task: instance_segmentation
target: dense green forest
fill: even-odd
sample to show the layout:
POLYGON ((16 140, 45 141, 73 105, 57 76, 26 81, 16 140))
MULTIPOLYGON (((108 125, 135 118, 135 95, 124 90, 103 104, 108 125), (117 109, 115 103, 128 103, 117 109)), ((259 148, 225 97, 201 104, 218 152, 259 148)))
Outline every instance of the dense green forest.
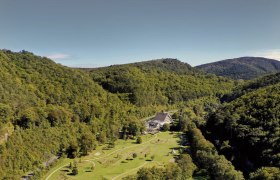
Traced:
POLYGON ((181 151, 181 155, 177 156, 175 163, 168 164, 164 167, 143 168, 138 171, 136 175, 129 176, 125 179, 132 180, 160 179, 173 180, 184 180, 192 177, 196 177, 193 179, 217 179, 240 180, 244 179, 242 171, 237 171, 231 162, 225 158, 225 156, 220 154, 212 143, 205 138, 201 131, 197 126, 205 126, 203 118, 210 111, 217 106, 218 100, 214 98, 202 98, 190 101, 186 107, 173 114, 173 118, 175 121, 170 128, 173 131, 182 131, 182 144, 184 147, 181 151))
POLYGON ((207 131, 207 135, 223 154, 234 163, 234 165, 247 174, 256 170, 258 170, 254 173, 251 173, 251 177, 257 179, 268 179, 274 177, 280 177, 280 138, 279 140, 280 134, 280 98, 279 94, 280 90, 280 83, 279 74, 266 76, 244 84, 244 85, 236 88, 236 90, 222 98, 228 103, 225 103, 208 117, 206 127, 207 131))
POLYGON ((140 119, 152 115, 158 111, 168 109, 175 109, 190 100, 200 97, 220 97, 234 87, 234 81, 199 72, 188 65, 176 60, 161 60, 120 66, 116 66, 88 71, 69 68, 55 63, 47 58, 37 56, 25 50, 17 53, 6 50, 0 50, 0 57, 1 66, 0 71, 0 139, 0 173, 2 179, 18 179, 24 174, 31 171, 40 174, 40 169, 44 169, 43 163, 53 156, 59 153, 70 158, 85 155, 93 149, 96 145, 115 141, 119 136, 119 131, 124 129, 127 134, 136 135, 145 129, 140 119))
POLYGON ((249 81, 240 85, 240 86, 235 87, 231 93, 227 94, 224 95, 221 99, 222 102, 229 102, 245 94, 258 89, 263 88, 270 85, 274 85, 280 83, 280 73, 276 73, 276 74, 269 75, 261 77, 252 81, 249 81))
POLYGON ((176 59, 164 59, 93 69, 73 69, 55 63, 47 58, 37 56, 25 50, 17 53, 1 49, 0 54, 0 158, 0 179, 19 179, 22 175, 32 171, 38 179, 45 168, 44 163, 56 155, 72 158, 86 155, 98 145, 107 143, 112 145, 116 139, 124 137, 120 133, 133 136, 138 136, 146 129, 140 118, 151 116, 160 111, 167 110, 181 109, 172 116, 176 120, 170 127, 170 131, 181 131, 188 140, 191 150, 182 151, 174 163, 169 164, 163 168, 142 168, 137 175, 128 177, 132 179, 185 179, 195 175, 215 179, 244 179, 242 172, 246 178, 255 179, 279 179, 280 175, 280 129, 279 125, 280 113, 280 73, 262 77, 251 81, 242 82, 202 72, 176 59))
MULTIPOLYGON (((0 96, 1 100, 0 105, 0 133, 8 135, 8 142, 0 145, 0 171, 1 177, 18 179, 24 173, 35 169, 50 156, 55 155, 59 152, 63 152, 70 157, 79 154, 85 154, 92 149, 97 142, 102 143, 113 140, 118 136, 120 128, 125 125, 129 126, 130 122, 134 124, 137 115, 133 106, 129 106, 121 101, 118 97, 104 90, 87 75, 86 73, 59 65, 46 58, 36 56, 29 52, 23 51, 19 53, 4 50, 0 52, 1 69, 0 70, 0 96)), ((135 124, 139 124, 139 132, 141 126, 140 122, 135 124)))
POLYGON ((280 72, 280 62, 276 60, 263 58, 259 57, 240 57, 242 58, 229 59, 215 62, 202 65, 195 67, 197 68, 204 71, 208 73, 217 74, 215 75, 229 77, 235 79, 246 79, 244 80, 252 79, 268 74, 279 72, 280 72))
POLYGON ((137 63, 122 65, 118 65, 90 70, 90 73, 94 81, 98 82, 103 88, 113 93, 117 93, 122 98, 139 107, 165 105, 174 105, 202 97, 209 96, 217 97, 221 96, 232 89, 234 85, 234 82, 225 78, 203 73, 191 67, 191 66, 176 59, 163 59, 159 60, 155 60, 137 63))

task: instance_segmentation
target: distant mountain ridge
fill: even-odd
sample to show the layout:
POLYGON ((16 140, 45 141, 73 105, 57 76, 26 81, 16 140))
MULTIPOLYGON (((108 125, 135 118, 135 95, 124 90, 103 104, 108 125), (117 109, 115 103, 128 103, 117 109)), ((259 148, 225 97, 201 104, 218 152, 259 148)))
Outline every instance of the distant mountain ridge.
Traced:
POLYGON ((215 62, 196 66, 196 68, 206 72, 209 73, 216 74, 214 75, 229 77, 235 79, 244 79, 246 80, 253 79, 260 76, 273 73, 280 72, 280 61, 275 60, 273 59, 269 59, 261 57, 241 57, 239 58, 229 59, 215 62))

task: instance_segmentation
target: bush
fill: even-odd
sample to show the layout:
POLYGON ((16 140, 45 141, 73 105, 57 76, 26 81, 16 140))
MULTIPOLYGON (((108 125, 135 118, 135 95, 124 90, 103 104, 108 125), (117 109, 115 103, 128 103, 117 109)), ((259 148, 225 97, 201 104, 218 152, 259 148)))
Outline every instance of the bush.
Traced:
POLYGON ((77 175, 78 174, 78 170, 77 166, 74 166, 72 170, 72 175, 77 175))
POLYGON ((110 149, 115 147, 115 144, 112 140, 110 143, 109 141, 108 148, 110 149))
POLYGON ((168 124, 164 124, 162 128, 163 131, 169 131, 170 129, 170 125, 168 124))
POLYGON ((139 136, 138 135, 136 142, 137 144, 141 144, 142 142, 142 138, 139 136))

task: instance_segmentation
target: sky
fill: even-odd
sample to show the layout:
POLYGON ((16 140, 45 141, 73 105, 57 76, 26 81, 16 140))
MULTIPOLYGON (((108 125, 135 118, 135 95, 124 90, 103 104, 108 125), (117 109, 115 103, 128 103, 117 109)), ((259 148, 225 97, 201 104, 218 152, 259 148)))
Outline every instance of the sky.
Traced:
POLYGON ((232 1, 222 0, 0 0, 0 49, 9 49, 15 51, 26 50, 38 55, 48 57, 61 64, 72 67, 95 67, 165 58, 176 58, 193 66, 220 60, 245 56, 261 56, 280 60, 280 0, 236 0, 232 1))

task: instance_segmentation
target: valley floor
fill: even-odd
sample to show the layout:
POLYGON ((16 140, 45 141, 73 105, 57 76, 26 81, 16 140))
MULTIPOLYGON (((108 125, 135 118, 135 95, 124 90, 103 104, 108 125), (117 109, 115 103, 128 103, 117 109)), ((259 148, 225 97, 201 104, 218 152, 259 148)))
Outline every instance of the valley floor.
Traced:
POLYGON ((104 150, 104 146, 99 146, 92 152, 87 156, 83 157, 80 159, 64 159, 58 164, 49 171, 49 172, 43 179, 49 180, 72 179, 86 180, 87 179, 107 179, 114 180, 121 179, 126 176, 136 173, 139 169, 143 167, 162 166, 167 163, 175 161, 174 156, 179 154, 180 144, 180 138, 181 134, 179 133, 162 132, 154 135, 149 134, 142 136, 143 144, 136 144, 134 140, 117 140, 114 148, 108 150, 104 150), (71 175, 71 171, 69 168, 70 161, 74 165, 74 161, 76 161, 79 173, 75 176, 71 175), (137 157, 132 158, 135 153, 137 157))

